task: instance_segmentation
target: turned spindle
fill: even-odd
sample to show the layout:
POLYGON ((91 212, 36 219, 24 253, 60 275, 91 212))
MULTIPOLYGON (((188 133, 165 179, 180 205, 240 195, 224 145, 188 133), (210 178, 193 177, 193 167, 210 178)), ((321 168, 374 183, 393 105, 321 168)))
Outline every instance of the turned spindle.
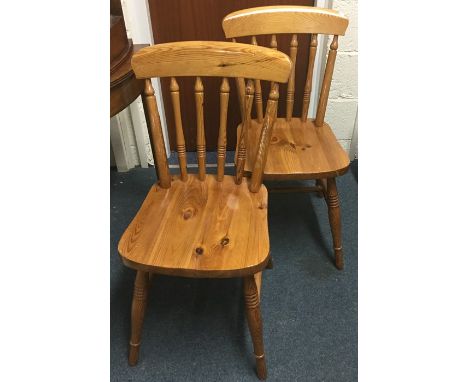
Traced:
POLYGON ((131 336, 129 346, 129 356, 128 361, 130 366, 136 365, 138 361, 141 338, 142 328, 147 302, 149 279, 149 275, 147 272, 137 271, 134 286, 131 314, 131 336))
POLYGON ((230 89, 228 79, 223 77, 222 82, 220 89, 220 121, 218 139, 217 164, 217 181, 220 182, 223 180, 224 174, 224 170, 226 154, 226 146, 227 142, 226 135, 227 115, 228 111, 229 93, 230 89))
MULTIPOLYGON (((261 81, 257 79, 256 79, 254 83, 255 83, 255 100, 257 120, 258 124, 262 123, 263 119, 263 103, 262 96, 261 81)), ((252 44, 254 45, 258 45, 257 41, 255 36, 252 36, 252 44)))
POLYGON ((326 200, 328 205, 328 212, 332 233, 334 250, 335 258, 335 264, 338 269, 342 270, 344 265, 342 248, 341 229, 341 222, 339 202, 335 178, 327 178, 326 200))
POLYGON ((338 36, 334 35, 330 48, 326 65, 325 72, 321 89, 319 101, 317 111, 315 123, 316 126, 319 127, 323 125, 328 99, 330 89, 334 66, 336 59, 338 44, 338 36))
POLYGON ((150 78, 145 80, 143 107, 145 111, 146 119, 148 122, 150 141, 155 162, 158 179, 160 187, 165 188, 170 188, 171 184, 171 178, 168 165, 166 152, 158 108, 150 78))
POLYGON ((278 88, 278 84, 274 83, 270 92, 268 101, 266 114, 264 118, 262 128, 259 139, 257 151, 251 178, 250 189, 251 192, 258 192, 262 184, 263 173, 267 158, 268 150, 271 138, 274 123, 276 119, 277 107, 279 95, 278 88))
POLYGON ((172 101, 176 131, 176 142, 178 158, 180 170, 180 177, 182 181, 187 181, 187 172, 186 149, 184 135, 182 124, 181 112, 180 105, 180 100, 179 87, 175 77, 171 77, 170 88, 172 101))
POLYGON ((307 69, 306 84, 305 82, 303 101, 301 119, 302 122, 306 122, 310 103, 310 97, 312 86, 312 80, 316 54, 317 48, 317 34, 312 34, 311 37, 309 49, 308 65, 307 69))
MULTIPOLYGON (((244 116, 244 107, 245 87, 245 82, 244 78, 237 77, 236 80, 236 85, 238 98, 241 120, 243 120, 244 116)), ((236 41, 235 37, 234 39, 233 37, 232 42, 236 42, 236 41)))
POLYGON ((236 169, 236 173, 235 180, 236 184, 240 184, 244 173, 244 168, 246 157, 246 150, 248 142, 248 131, 251 121, 251 110, 253 102, 254 86, 252 80, 249 79, 247 83, 245 96, 244 99, 244 115, 240 133, 239 135, 237 152, 236 169))
POLYGON ((290 45, 290 56, 292 64, 292 67, 289 79, 287 88, 286 105, 286 121, 290 121, 292 116, 293 110, 294 101, 295 85, 295 66, 296 62, 298 41, 297 38, 297 34, 293 34, 290 45))
POLYGON ((201 78, 197 76, 194 89, 195 91, 196 113, 197 129, 197 135, 196 140, 197 152, 198 166, 199 178, 201 181, 205 180, 206 174, 206 145, 205 141, 204 120, 204 109, 203 105, 204 95, 204 89, 203 84, 201 78))
POLYGON ((265 357, 263 341, 263 333, 262 320, 260 308, 259 296, 254 276, 244 277, 244 294, 246 315, 254 349, 254 354, 256 361, 256 368, 258 379, 265 380, 267 376, 266 362, 265 357))

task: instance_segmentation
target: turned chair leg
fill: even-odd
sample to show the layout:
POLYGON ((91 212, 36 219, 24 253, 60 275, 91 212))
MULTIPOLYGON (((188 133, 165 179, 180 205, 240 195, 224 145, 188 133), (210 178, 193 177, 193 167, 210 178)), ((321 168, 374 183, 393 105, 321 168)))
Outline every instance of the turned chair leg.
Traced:
POLYGON ((131 337, 129 347, 129 356, 128 361, 130 366, 136 365, 138 361, 141 337, 142 325, 146 308, 150 275, 146 272, 141 271, 137 271, 137 273, 134 285, 134 289, 131 313, 131 337))
POLYGON ((247 319, 249 328, 253 343, 254 350, 254 354, 256 358, 256 365, 257 375, 259 379, 264 380, 266 379, 267 374, 264 350, 263 341, 263 336, 262 321, 259 303, 259 297, 254 275, 244 277, 244 295, 247 319))
POLYGON ((343 255, 342 250, 341 227, 341 223, 339 203, 338 195, 336 185, 336 178, 327 178, 327 196, 326 200, 328 205, 328 210, 329 220, 331 227, 333 242, 335 258, 335 264, 338 269, 342 270, 344 266, 343 255))

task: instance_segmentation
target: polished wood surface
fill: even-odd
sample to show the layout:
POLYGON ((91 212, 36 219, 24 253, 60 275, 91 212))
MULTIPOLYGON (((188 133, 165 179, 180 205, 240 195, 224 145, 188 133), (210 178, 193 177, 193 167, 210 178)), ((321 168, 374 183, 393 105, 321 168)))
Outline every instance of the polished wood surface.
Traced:
POLYGON ((206 174, 206 144, 205 137, 204 116, 203 105, 204 97, 203 90, 204 92, 203 84, 201 78, 197 76, 194 88, 195 94, 196 111, 197 133, 197 152, 198 166, 199 178, 202 182, 205 178, 206 174))
MULTIPOLYGON (((258 123, 262 123, 263 119, 263 105, 262 94, 261 81, 259 80, 255 80, 255 95, 256 115, 257 121, 258 123)), ((252 36, 252 44, 254 45, 258 45, 257 41, 255 36, 252 36)))
MULTIPOLYGON (((337 141, 330 126, 324 122, 327 104, 338 47, 338 36, 345 34, 349 21, 335 10, 301 6, 268 6, 241 10, 227 15, 223 20, 223 28, 226 38, 237 39, 246 36, 252 36, 271 35, 271 48, 276 49, 276 36, 293 34, 290 39, 289 54, 293 65, 286 93, 286 109, 283 117, 277 120, 271 133, 272 141, 266 149, 270 151, 264 169, 264 178, 274 180, 288 179, 294 180, 318 179, 317 186, 306 190, 315 191, 324 196, 326 188, 322 184, 322 179, 327 178, 329 182, 334 182, 336 177, 346 172, 349 165, 348 155, 337 141), (313 79, 313 72, 318 45, 317 34, 329 34, 333 35, 323 76, 315 121, 307 118, 310 102, 310 93, 313 81, 320 83, 320 79, 313 79), (298 34, 310 34, 306 75, 300 113, 294 109, 296 92, 296 70, 298 53, 305 50, 298 40, 298 34)), ((338 269, 343 269, 343 259, 341 245, 340 217, 337 194, 332 187, 327 190, 332 193, 329 205, 329 214, 334 242, 336 265, 338 269)), ((244 172, 248 173, 260 163, 254 160, 256 153, 255 148, 248 147, 244 172)), ((256 139, 262 134, 259 121, 252 121, 247 140, 256 139)), ((240 125, 238 127, 238 136, 240 136, 240 125)))
POLYGON ((137 365, 141 340, 142 328, 147 302, 149 285, 149 275, 147 272, 137 271, 134 286, 131 314, 131 336, 129 346, 129 356, 128 361, 130 366, 137 365))
POLYGON ((337 190, 336 185, 336 181, 334 177, 327 179, 327 183, 326 200, 328 207, 328 212, 330 224, 332 232, 334 250, 335 258, 335 264, 338 269, 342 270, 344 265, 343 262, 342 244, 341 235, 341 222, 339 202, 337 190))
MULTIPOLYGON (((265 172, 265 168, 267 161, 269 148, 271 145, 271 139, 273 128, 270 127, 275 125, 279 95, 277 84, 273 84, 270 93, 265 117, 261 126, 258 130, 258 134, 256 135, 251 134, 252 128, 250 127, 247 135, 248 147, 248 152, 251 153, 253 160, 249 160, 249 164, 253 164, 251 179, 251 190, 257 192, 262 186, 262 180, 265 172), (254 145, 253 142, 258 142, 258 145, 254 145)), ((252 121, 250 125, 252 126, 252 121)))
POLYGON ((257 288, 261 288, 261 273, 269 263, 269 243, 267 215, 267 190, 262 184, 262 176, 275 116, 278 96, 276 81, 287 82, 292 63, 286 54, 251 45, 221 42, 196 42, 192 41, 157 45, 145 49, 133 57, 132 67, 138 77, 143 77, 145 82, 144 103, 159 182, 152 186, 141 207, 119 241, 118 250, 125 265, 138 271, 132 308, 132 325, 129 360, 132 365, 137 362, 147 290, 147 272, 186 277, 245 277, 246 313, 257 359, 257 375, 262 379, 266 378, 261 321, 257 288), (257 142, 241 138, 241 149, 253 144, 257 148, 250 180, 242 176, 244 165, 238 161, 235 176, 224 176, 226 144, 226 128, 230 87, 227 77, 249 78, 246 86, 244 118, 240 134, 246 138, 254 95, 254 79, 273 81, 266 113, 257 142), (170 89, 174 113, 179 162, 181 166, 180 176, 170 176, 158 108, 151 81, 152 76, 170 76, 170 89), (204 107, 205 87, 201 76, 221 77, 218 94, 220 98, 218 150, 218 170, 216 175, 206 174, 205 112, 204 107), (198 174, 187 174, 185 163, 185 145, 180 98, 180 88, 175 76, 195 76, 193 88, 196 110, 198 174))
POLYGON ((132 60, 132 66, 137 78, 181 76, 239 77, 281 82, 286 82, 289 76, 291 67, 290 60, 282 53, 263 47, 237 43, 212 41, 185 41, 154 45, 143 49, 133 55, 132 60))
POLYGON ((179 161, 180 175, 182 181, 187 181, 187 165, 186 154, 185 141, 183 129, 182 124, 182 118, 180 106, 180 102, 179 87, 176 78, 172 76, 170 86, 175 123, 176 131, 176 138, 178 161, 179 161))
POLYGON ((254 274, 263 269, 268 264, 269 246, 267 215, 267 192, 263 185, 257 193, 250 192, 247 179, 243 178, 241 184, 236 185, 234 177, 225 175, 222 182, 218 182, 215 175, 206 175, 205 181, 200 181, 196 175, 190 174, 186 182, 174 178, 170 189, 164 189, 156 185, 152 187, 140 209, 120 240, 118 248, 125 264, 132 268, 157 273, 190 277, 233 277, 254 274))
POLYGON ((221 84, 220 91, 220 119, 218 137, 217 164, 217 180, 222 182, 224 175, 224 171, 226 155, 227 138, 226 131, 228 111, 229 100, 229 96, 230 88, 228 79, 224 77, 221 84))
POLYGON ((143 48, 149 46, 146 44, 134 44, 133 47, 132 55, 128 55, 124 61, 118 65, 116 69, 110 74, 110 118, 124 109, 129 105, 140 95, 141 95, 144 89, 144 81, 140 79, 136 79, 131 67, 131 56, 143 48))
POLYGON ((316 117, 315 122, 316 126, 322 126, 325 116, 329 93, 333 72, 334 67, 336 59, 338 44, 338 36, 335 35, 331 43, 326 65, 324 76, 321 88, 316 117))
MULTIPOLYGON (((202 0, 148 0, 154 44, 178 41, 194 41, 198 40, 221 41, 226 41, 222 27, 222 20, 225 15, 240 9, 269 5, 313 5, 314 0, 234 0, 224 1, 202 0)), ((204 91, 205 129, 206 151, 216 151, 217 147, 219 118, 219 81, 215 78, 203 78, 204 91)), ((182 120, 183 124, 187 151, 196 152, 196 114, 192 78, 181 77, 177 79, 180 89, 180 97, 183 110, 182 120)), ((244 93, 243 88, 239 94, 235 90, 237 80, 229 79, 229 83, 232 90, 228 113, 227 128, 227 150, 235 150, 236 144, 236 126, 242 121, 238 99, 244 93)), ((172 152, 176 150, 175 123, 171 106, 171 95, 169 89, 170 78, 161 78, 161 87, 165 112, 172 152)), ((307 49, 299 48, 296 69, 296 103, 294 107, 294 113, 300 113, 300 104, 297 100, 301 98, 307 69, 307 49)), ((280 51, 287 52, 290 36, 278 35, 278 47, 280 51)), ((309 43, 309 35, 301 33, 298 37, 299 47, 307 47, 309 43)), ((267 85, 263 84, 262 102, 265 108, 270 89, 267 85)), ((267 36, 257 36, 257 41, 260 46, 269 47, 267 36)), ((237 42, 251 44, 251 37, 240 37, 237 42)), ((286 84, 280 84, 280 95, 286 94, 286 84)), ((279 114, 284 113, 285 103, 280 101, 279 108, 279 114)), ((257 118, 256 113, 256 107, 254 103, 253 112, 253 118, 257 118)))
POLYGON ((251 275, 244 277, 244 296, 246 313, 249 329, 252 339, 254 350, 254 354, 256 361, 256 368, 258 379, 265 380, 267 376, 266 362, 265 357, 263 339, 263 328, 260 307, 259 292, 257 288, 255 277, 251 275))
POLYGON ((294 100, 295 86, 295 67, 297 52, 298 41, 297 38, 297 34, 293 34, 292 37, 290 47, 290 56, 292 63, 292 67, 288 84, 286 100, 286 121, 290 121, 292 116, 294 100))
POLYGON ((238 142, 238 147, 236 159, 236 183, 240 183, 243 179, 246 156, 247 140, 248 139, 247 132, 251 122, 251 113, 253 98, 254 91, 253 87, 252 80, 249 80, 245 89, 244 106, 244 120, 240 127, 238 142))
POLYGON ((309 52, 306 81, 304 88, 303 102, 301 116, 301 121, 306 123, 310 102, 310 95, 312 88, 312 79, 318 42, 317 39, 317 34, 312 34, 310 42, 309 52))
MULTIPOLYGON (((278 118, 274 126, 269 147, 269 152, 264 171, 264 179, 290 180, 297 179, 315 179, 345 174, 350 164, 348 155, 338 142, 330 126, 325 123, 320 127, 315 126, 314 121, 308 120, 305 124, 298 118, 293 118, 289 123, 283 118, 278 118)), ((252 164, 257 152, 254 147, 249 146, 247 152, 247 159, 245 165, 245 172, 249 174, 252 170, 252 164)), ((256 141, 261 131, 261 126, 252 119, 248 140, 256 141)))
POLYGON ((291 5, 283 6, 276 5, 272 6, 259 7, 246 9, 231 13, 224 18, 222 24, 226 38, 257 35, 264 34, 295 33, 314 33, 340 35, 344 35, 348 25, 348 19, 343 16, 338 12, 330 9, 306 6, 293 6, 291 5))
POLYGON ((160 186, 163 188, 169 188, 171 184, 171 178, 167 161, 167 157, 162 130, 159 113, 153 87, 150 79, 145 79, 145 84, 143 102, 149 132, 149 136, 156 167, 156 170, 160 186))

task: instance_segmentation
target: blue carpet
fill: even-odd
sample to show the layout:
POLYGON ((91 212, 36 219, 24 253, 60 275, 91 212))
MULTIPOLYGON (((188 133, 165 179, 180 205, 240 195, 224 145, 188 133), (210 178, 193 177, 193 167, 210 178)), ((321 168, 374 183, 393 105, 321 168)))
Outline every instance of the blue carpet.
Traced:
MULTIPOLYGON (((357 246, 357 160, 347 174, 337 179, 342 215, 342 227, 345 269, 339 272, 333 265, 332 241, 325 202, 313 194, 269 194, 269 228, 274 269, 265 271, 263 275, 261 308, 263 317, 265 350, 269 381, 309 381, 348 382, 357 381, 357 269, 358 265, 357 246)), ((154 168, 146 169, 134 169, 127 173, 111 172, 111 233, 110 238, 111 292, 111 381, 258 381, 255 375, 253 349, 245 317, 240 279, 195 279, 155 276, 151 287, 138 365, 130 368, 127 363, 131 299, 135 272, 122 264, 117 251, 118 240, 138 209, 155 178, 154 168)))

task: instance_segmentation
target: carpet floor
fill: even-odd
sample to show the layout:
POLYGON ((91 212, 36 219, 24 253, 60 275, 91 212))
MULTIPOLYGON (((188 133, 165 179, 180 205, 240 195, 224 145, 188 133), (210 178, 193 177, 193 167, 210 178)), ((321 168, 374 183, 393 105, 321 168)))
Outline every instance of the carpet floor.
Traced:
MULTIPOLYGON (((349 172, 337 180, 341 209, 345 269, 339 272, 334 266, 331 234, 325 201, 314 194, 298 193, 269 193, 269 222, 271 254, 274 262, 274 268, 263 273, 261 296, 265 350, 269 381, 305 381, 348 382, 357 381, 358 267, 357 237, 358 203, 357 161, 353 161, 349 172)), ((241 279, 195 279, 159 276, 153 278, 144 325, 139 364, 134 367, 128 366, 127 359, 130 324, 130 310, 135 272, 123 265, 117 251, 118 240, 134 216, 155 179, 154 168, 144 169, 138 168, 125 173, 111 172, 110 286, 110 333, 111 343, 110 366, 111 381, 258 381, 255 375, 253 349, 244 313, 241 279)))

